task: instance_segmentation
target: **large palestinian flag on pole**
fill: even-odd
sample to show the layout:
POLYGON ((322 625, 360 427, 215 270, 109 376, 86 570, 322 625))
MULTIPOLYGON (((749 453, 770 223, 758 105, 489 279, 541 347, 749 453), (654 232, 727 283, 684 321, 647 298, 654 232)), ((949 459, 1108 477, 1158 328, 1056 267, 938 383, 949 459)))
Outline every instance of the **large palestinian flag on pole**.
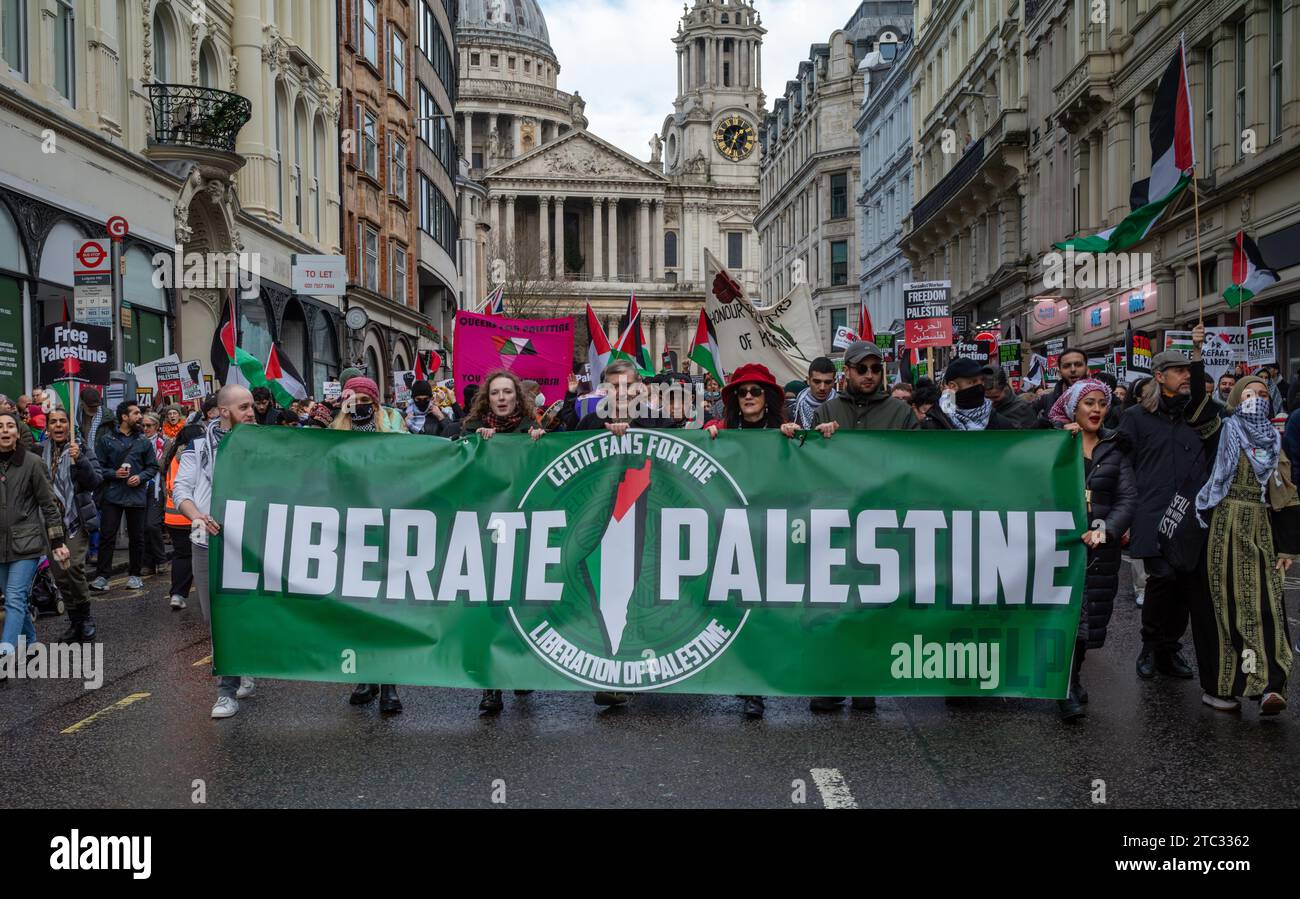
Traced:
POLYGON ((648 344, 641 323, 641 316, 635 295, 630 296, 626 314, 626 325, 617 345, 611 352, 611 359, 620 358, 630 359, 637 367, 642 377, 652 377, 655 371, 648 344))
POLYGON ((1155 226, 1164 212, 1191 182, 1196 164, 1192 126, 1190 92, 1188 86, 1185 46, 1181 40, 1160 81, 1153 104, 1149 129, 1151 149, 1152 169, 1150 177, 1137 182, 1132 187, 1130 197, 1131 213, 1116 226, 1094 235, 1067 240, 1054 244, 1059 249, 1090 253, 1125 251, 1143 241, 1155 226))
POLYGON ((591 384, 595 387, 602 383, 604 370, 611 357, 611 348, 606 334, 591 306, 587 302, 586 307, 586 316, 589 336, 588 351, 591 384))
POLYGON ((210 359, 216 379, 224 386, 239 385, 250 389, 267 384, 266 376, 261 362, 236 344, 233 291, 228 297, 210 348, 210 359))
POLYGON ((700 315, 694 342, 688 357, 712 376, 720 387, 726 383, 721 362, 721 355, 713 326, 707 315, 706 311, 702 309, 700 315))
POLYGON ((1233 282, 1223 293, 1223 297, 1231 308, 1235 308, 1253 299, 1256 294, 1280 280, 1277 273, 1266 265, 1256 243, 1243 231, 1239 231, 1234 240, 1234 248, 1231 277, 1233 282))

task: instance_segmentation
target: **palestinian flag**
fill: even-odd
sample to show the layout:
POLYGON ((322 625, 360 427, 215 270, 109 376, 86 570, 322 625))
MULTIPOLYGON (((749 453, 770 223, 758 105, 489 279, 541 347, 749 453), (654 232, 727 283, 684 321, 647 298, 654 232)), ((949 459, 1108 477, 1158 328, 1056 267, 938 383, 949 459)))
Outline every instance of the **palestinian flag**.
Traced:
POLYGON ((265 376, 267 384, 279 405, 286 407, 290 406, 294 400, 304 399, 307 395, 306 388, 301 376, 294 368, 287 357, 282 357, 276 343, 272 343, 265 369, 265 376))
POLYGON ((1235 308, 1253 299, 1256 294, 1280 280, 1277 272, 1266 265, 1256 243, 1243 231, 1239 231, 1234 240, 1234 248, 1232 266, 1232 283, 1222 294, 1230 308, 1235 308))
POLYGON ((625 328, 610 358, 627 358, 634 362, 643 377, 650 377, 656 374, 648 343, 641 325, 641 317, 635 294, 630 296, 626 314, 624 318, 625 328))
POLYGON ((210 358, 216 379, 224 386, 239 385, 251 389, 260 386, 267 386, 267 380, 262 364, 254 357, 236 345, 236 334, 234 320, 233 291, 228 297, 211 345, 210 358))
POLYGON ((702 308, 700 315, 694 342, 688 357, 712 376, 719 386, 726 385, 716 336, 712 323, 708 318, 706 311, 702 308))
POLYGON ((1152 169, 1150 177, 1133 184, 1130 196, 1131 213, 1115 227, 1091 236, 1072 239, 1054 244, 1058 249, 1092 253, 1124 251, 1143 241, 1155 226, 1164 212, 1191 182, 1196 164, 1192 128, 1190 92, 1188 86, 1185 46, 1181 40, 1160 81, 1152 108, 1149 133, 1151 148, 1152 169))
POLYGON ((649 378, 654 376, 654 360, 650 358, 650 342, 646 338, 646 334, 641 325, 641 308, 637 304, 637 294, 628 297, 628 312, 625 318, 628 323, 624 336, 630 336, 630 342, 623 338, 619 338, 619 347, 623 347, 625 343, 634 348, 634 352, 630 351, 629 359, 636 363, 642 378, 649 378))
POLYGON ((604 370, 611 357, 611 349, 608 338, 591 306, 587 302, 586 309, 587 326, 589 334, 588 355, 591 383, 595 387, 602 383, 604 370))
POLYGON ((505 316, 504 301, 504 284, 492 291, 484 301, 480 308, 480 313, 484 315, 493 316, 505 316))
POLYGON ((617 656, 626 627, 630 602, 638 580, 646 537, 645 523, 652 461, 647 459, 641 469, 627 469, 618 487, 610 518, 600 543, 584 561, 591 587, 593 603, 604 633, 610 655, 617 656))

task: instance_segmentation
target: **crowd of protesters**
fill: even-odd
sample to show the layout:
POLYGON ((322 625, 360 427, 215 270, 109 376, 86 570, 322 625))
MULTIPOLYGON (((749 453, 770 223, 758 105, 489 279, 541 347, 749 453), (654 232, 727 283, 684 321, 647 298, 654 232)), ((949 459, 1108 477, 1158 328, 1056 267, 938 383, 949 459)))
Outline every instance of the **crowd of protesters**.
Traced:
MULTIPOLYGON (((0 655, 37 639, 25 606, 38 558, 47 554, 68 614, 67 642, 95 638, 90 593, 108 590, 122 524, 127 534, 126 589, 141 590, 144 578, 170 570, 169 606, 185 610, 192 590, 209 625, 208 539, 221 531, 211 512, 212 475, 220 442, 237 427, 249 425, 492 440, 526 436, 540 441, 548 432, 701 427, 715 439, 721 431, 772 430, 794 439, 814 432, 830 440, 841 430, 1007 431, 1061 429, 1074 433, 1082 457, 1089 528, 1078 537, 1088 550, 1084 594, 1067 696, 1057 704, 1063 721, 1084 717, 1088 695, 1080 677, 1085 655, 1103 648, 1127 554, 1142 622, 1137 677, 1199 678, 1205 705, 1229 713, 1251 698, 1265 717, 1285 710, 1292 651, 1283 595, 1284 576, 1300 548, 1300 502, 1289 462, 1300 452, 1300 405, 1275 370, 1227 372, 1214 382, 1206 377, 1201 352, 1205 329, 1197 327, 1190 356, 1168 350, 1153 357, 1151 376, 1120 384, 1108 373, 1090 374, 1084 352, 1066 348, 1058 358, 1059 381, 1017 393, 1004 370, 959 357, 947 365, 941 380, 889 383, 885 352, 864 340, 847 347, 841 368, 825 357, 812 360, 805 379, 780 385, 766 366, 743 364, 722 385, 707 374, 700 385, 673 371, 646 379, 628 359, 608 363, 598 385, 571 375, 564 397, 545 397, 537 384, 504 370, 490 373, 458 403, 450 382, 415 381, 402 409, 386 403, 378 384, 357 368, 341 373, 339 395, 327 402, 308 397, 281 408, 268 388, 227 387, 201 401, 146 410, 132 400, 106 411, 95 387, 81 389, 75 420, 43 390, 13 402, 0 395, 0 532, 0 576, 7 610, 0 655), (1191 555, 1171 561, 1157 534, 1167 507, 1179 491, 1194 497, 1196 527, 1203 531, 1191 555), (1185 657, 1181 639, 1190 622, 1196 664, 1185 657)), ((251 677, 222 676, 212 717, 230 717, 257 688, 251 677)), ((359 684, 348 698, 356 706, 378 701, 385 715, 403 710, 395 684, 359 684)), ((486 715, 503 711, 503 691, 487 689, 478 706, 486 715)), ((602 691, 593 697, 599 706, 625 705, 631 694, 602 691)), ((763 717, 763 696, 740 696, 746 717, 763 717)), ((845 697, 814 697, 812 711, 834 711, 845 697)), ((872 710, 874 697, 853 697, 852 709, 872 710)))

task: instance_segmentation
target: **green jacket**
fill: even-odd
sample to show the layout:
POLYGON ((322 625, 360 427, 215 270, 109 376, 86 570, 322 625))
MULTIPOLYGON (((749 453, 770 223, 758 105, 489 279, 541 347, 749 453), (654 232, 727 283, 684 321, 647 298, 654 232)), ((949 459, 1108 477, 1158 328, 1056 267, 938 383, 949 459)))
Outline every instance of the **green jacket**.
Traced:
POLYGON ((65 539, 61 510, 56 500, 47 470, 40 455, 19 449, 7 462, 0 461, 0 563, 39 558, 52 548, 62 545, 65 539))
POLYGON ((919 423, 908 404, 890 396, 882 382, 877 391, 869 395, 859 394, 845 390, 819 407, 813 418, 813 427, 824 423, 836 422, 843 428, 851 430, 907 430, 918 429, 919 423))

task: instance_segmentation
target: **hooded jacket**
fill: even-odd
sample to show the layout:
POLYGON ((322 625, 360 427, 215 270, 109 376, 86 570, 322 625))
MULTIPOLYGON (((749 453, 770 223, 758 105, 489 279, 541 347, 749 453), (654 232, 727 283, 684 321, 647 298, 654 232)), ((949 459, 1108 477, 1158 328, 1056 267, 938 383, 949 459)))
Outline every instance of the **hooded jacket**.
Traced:
POLYGON ((813 419, 813 426, 834 422, 848 430, 911 430, 919 428, 919 424, 909 405, 889 395, 883 381, 874 393, 862 394, 849 390, 842 392, 819 407, 813 419))

